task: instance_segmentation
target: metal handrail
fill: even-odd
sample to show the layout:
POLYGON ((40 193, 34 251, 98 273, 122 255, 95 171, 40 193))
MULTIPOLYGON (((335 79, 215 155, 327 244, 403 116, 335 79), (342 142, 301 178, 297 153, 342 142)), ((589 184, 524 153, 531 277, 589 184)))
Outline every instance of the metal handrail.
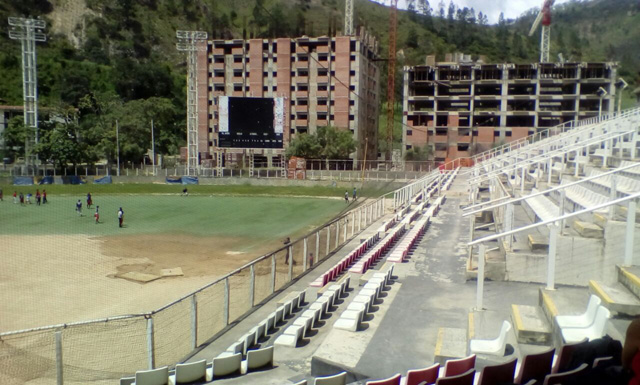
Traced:
MULTIPOLYGON (((514 203, 538 196, 543 195, 569 187, 593 180, 601 178, 605 176, 619 173, 628 169, 640 166, 640 163, 638 163, 622 167, 593 176, 588 177, 572 182, 560 185, 553 188, 538 192, 525 196, 517 198, 498 204, 493 205, 469 212, 463 214, 462 217, 464 217, 484 211, 494 209, 505 205, 514 203)), ((478 204, 463 208, 463 210, 469 210, 490 202, 483 202, 478 204)))
MULTIPOLYGON (((570 149, 565 148, 553 150, 548 153, 538 155, 531 158, 525 159, 512 165, 510 165, 508 171, 515 171, 531 165, 532 164, 538 164, 553 158, 559 154, 565 154, 572 151, 575 151, 575 148, 580 148, 594 145, 609 140, 618 138, 626 135, 633 134, 636 130, 608 133, 587 139, 585 142, 579 142, 572 145, 570 149)), ((507 170, 503 169, 501 170, 493 170, 483 175, 478 176, 474 179, 469 180, 469 183, 474 184, 478 184, 496 177, 507 170)))
MULTIPOLYGON (((606 114, 599 117, 593 117, 576 121, 570 121, 535 133, 523 138, 507 143, 495 148, 483 151, 482 153, 477 154, 472 157, 475 165, 479 163, 483 160, 478 161, 479 158, 485 158, 489 154, 498 152, 508 147, 510 148, 517 144, 533 140, 537 136, 542 137, 544 133, 548 133, 553 130, 561 129, 561 133, 565 132, 565 128, 575 126, 574 128, 600 123, 611 120, 640 114, 640 108, 631 108, 619 113, 615 112, 611 114, 606 114)), ((552 136, 547 135, 547 139, 552 136)))
POLYGON ((597 210, 638 198, 640 198, 640 191, 626 197, 620 198, 594 206, 592 207, 577 211, 550 219, 539 222, 516 229, 493 235, 478 239, 467 243, 467 246, 472 246, 489 241, 495 240, 507 236, 515 234, 549 224, 567 219, 584 214, 597 210))

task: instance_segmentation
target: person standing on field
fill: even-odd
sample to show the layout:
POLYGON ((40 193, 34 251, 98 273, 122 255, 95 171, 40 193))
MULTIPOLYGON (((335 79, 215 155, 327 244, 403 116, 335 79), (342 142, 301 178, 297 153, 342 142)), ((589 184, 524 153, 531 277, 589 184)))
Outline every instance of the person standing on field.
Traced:
POLYGON ((87 194, 87 208, 90 209, 92 204, 92 197, 90 192, 88 193, 87 194))
POLYGON ((39 189, 37 189, 36 192, 36 204, 39 206, 41 203, 41 195, 39 191, 39 189))
POLYGON ((79 198, 76 204, 76 211, 80 217, 81 215, 82 217, 82 203, 80 199, 79 198))
POLYGON ((123 226, 123 221, 124 213, 122 207, 120 207, 118 212, 118 216, 119 226, 121 229, 123 226))
POLYGON ((355 186, 353 189, 353 200, 354 202, 357 198, 357 190, 355 186))
POLYGON ((98 224, 99 222, 99 206, 96 206, 96 210, 94 215, 95 219, 95 223, 98 224))
POLYGON ((17 192, 18 191, 14 191, 13 196, 13 203, 16 204, 18 203, 17 192))
POLYGON ((1 187, 0 190, 0 201, 3 201, 3 191, 1 187))
POLYGON ((349 201, 349 196, 348 191, 345 191, 345 196, 344 194, 345 200, 345 201, 348 205, 349 201))
POLYGON ((45 204, 48 202, 47 199, 47 195, 46 190, 43 190, 42 197, 42 203, 45 204))
POLYGON ((22 191, 19 195, 20 204, 23 205, 24 205, 25 199, 23 194, 22 191))

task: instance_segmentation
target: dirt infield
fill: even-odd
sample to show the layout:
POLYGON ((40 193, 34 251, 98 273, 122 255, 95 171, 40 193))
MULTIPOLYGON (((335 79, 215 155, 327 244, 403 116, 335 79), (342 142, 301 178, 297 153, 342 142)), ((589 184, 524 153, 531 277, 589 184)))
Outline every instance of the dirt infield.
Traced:
POLYGON ((2 261, 4 268, 0 270, 0 315, 0 331, 8 331, 61 323, 66 323, 126 314, 146 312, 160 307, 192 291, 279 246, 276 242, 255 243, 248 239, 224 237, 200 237, 184 234, 140 234, 123 236, 88 237, 81 235, 58 235, 42 236, 0 235, 3 252, 13 257, 2 261), (180 277, 168 277, 144 284, 119 278, 122 273, 133 271, 160 275, 160 269, 181 267, 184 275, 180 277))

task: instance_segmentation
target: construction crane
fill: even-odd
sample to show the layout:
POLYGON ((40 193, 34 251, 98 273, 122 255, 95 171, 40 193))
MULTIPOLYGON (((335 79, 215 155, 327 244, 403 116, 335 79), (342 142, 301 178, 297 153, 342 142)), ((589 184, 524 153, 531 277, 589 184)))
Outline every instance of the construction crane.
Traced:
POLYGON ((387 99, 387 161, 392 161, 393 132, 394 128, 395 82, 396 51, 397 29, 397 4, 398 0, 390 0, 390 13, 389 36, 388 66, 387 99))
POLYGON ((541 42, 540 51, 540 62, 545 63, 549 62, 550 42, 551 9, 556 0, 544 0, 543 6, 535 20, 529 33, 529 37, 533 35, 540 24, 542 24, 541 42))
POLYGON ((353 1, 355 0, 346 0, 345 3, 345 10, 344 31, 344 35, 346 36, 350 36, 354 34, 353 27, 353 1))

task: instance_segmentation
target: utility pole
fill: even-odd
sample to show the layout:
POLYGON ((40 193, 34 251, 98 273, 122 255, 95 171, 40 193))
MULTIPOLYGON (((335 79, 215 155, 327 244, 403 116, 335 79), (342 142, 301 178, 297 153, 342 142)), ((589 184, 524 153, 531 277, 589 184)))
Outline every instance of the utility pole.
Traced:
POLYGON ((116 135, 117 155, 117 176, 120 176, 120 157, 119 138, 119 127, 118 120, 116 120, 116 135))
POLYGON ((153 173, 154 177, 156 174, 156 170, 155 151, 154 130, 154 122, 152 118, 151 120, 151 134, 152 154, 152 159, 153 173))
POLYGON ((201 31, 182 31, 180 30, 175 32, 178 40, 176 44, 177 50, 186 52, 188 68, 187 71, 187 144, 188 148, 187 161, 187 175, 198 175, 199 167, 199 150, 198 143, 199 139, 198 130, 198 102, 197 79, 197 51, 206 51, 207 32, 201 31))
POLYGON ((395 79, 397 26, 397 4, 398 0, 391 0, 389 23, 389 39, 387 93, 387 123, 386 127, 387 131, 387 161, 389 165, 392 165, 393 144, 393 137, 395 106, 395 79))
POLYGON ((36 42, 46 42, 46 36, 44 32, 46 25, 44 20, 12 17, 8 17, 9 31, 9 37, 14 40, 20 40, 22 45, 22 63, 23 85, 24 113, 24 123, 26 127, 31 127, 35 130, 33 134, 29 133, 26 138, 25 143, 25 160, 27 168, 31 165, 35 166, 35 162, 36 158, 32 148, 38 143, 38 103, 37 70, 36 42))

